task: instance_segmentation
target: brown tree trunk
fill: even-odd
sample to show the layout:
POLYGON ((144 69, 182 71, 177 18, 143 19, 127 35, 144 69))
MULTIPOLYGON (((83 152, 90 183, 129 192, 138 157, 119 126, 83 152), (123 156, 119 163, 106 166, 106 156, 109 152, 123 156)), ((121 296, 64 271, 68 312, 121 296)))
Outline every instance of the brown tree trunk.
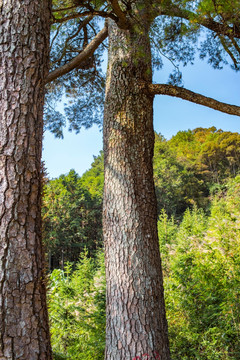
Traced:
POLYGON ((41 240, 41 176, 40 172, 42 143, 43 89, 43 79, 47 77, 48 67, 48 49, 51 0, 0 0, 0 7, 0 219, 1 223, 0 232, 0 360, 12 359, 39 360, 51 359, 51 353, 45 291, 43 254, 41 240))
POLYGON ((147 25, 142 27, 137 31, 121 30, 110 20, 109 25, 109 63, 107 79, 104 124, 105 178, 104 203, 104 213, 103 217, 106 258, 107 296, 107 332, 105 360, 157 359, 169 360, 170 358, 163 292, 162 276, 157 229, 157 211, 153 177, 152 161, 154 141, 153 120, 153 98, 141 84, 152 81, 150 48, 147 25))

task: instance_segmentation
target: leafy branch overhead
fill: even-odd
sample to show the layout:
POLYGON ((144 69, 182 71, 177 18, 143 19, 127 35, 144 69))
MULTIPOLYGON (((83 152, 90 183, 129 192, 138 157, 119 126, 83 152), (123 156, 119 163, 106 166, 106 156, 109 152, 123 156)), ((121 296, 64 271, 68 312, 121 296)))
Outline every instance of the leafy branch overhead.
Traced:
POLYGON ((69 72, 73 70, 79 66, 82 67, 83 62, 88 59, 92 56, 94 52, 102 42, 106 39, 108 32, 107 27, 107 23, 102 30, 93 38, 91 42, 87 44, 85 48, 76 56, 71 60, 65 64, 52 71, 48 76, 46 80, 46 84, 69 72))
MULTIPOLYGON (((151 25, 150 35, 152 46, 152 58, 153 66, 161 67, 163 63, 163 57, 167 59, 178 69, 181 63, 184 67, 188 62, 193 63, 198 48, 200 43, 199 54, 201 59, 207 58, 209 63, 215 68, 220 68, 228 63, 237 72, 240 68, 240 9, 238 0, 225 1, 203 0, 197 2, 187 0, 183 2, 166 0, 164 1, 156 0, 149 2, 138 2, 131 0, 120 1, 116 0, 54 0, 52 14, 51 57, 51 70, 46 80, 47 88, 46 127, 54 131, 57 136, 61 136, 65 121, 58 121, 54 127, 51 125, 58 116, 54 114, 55 105, 64 94, 67 99, 67 111, 66 115, 72 129, 78 130, 83 126, 90 126, 94 123, 101 124, 102 120, 104 97, 104 86, 105 76, 102 71, 102 61, 108 34, 107 19, 114 20, 120 29, 130 31, 141 32, 142 20, 151 25), (98 104, 94 102, 95 110, 89 108, 92 96, 99 100, 98 104), (80 123, 75 120, 77 109, 82 112, 80 123), (105 21, 104 25, 101 19, 105 21)), ((150 84, 149 88, 152 95, 161 94, 175 96, 234 115, 239 115, 239 106, 222 103, 178 87, 173 88, 166 84, 150 84)), ((179 85, 181 81, 179 70, 170 74, 170 84, 179 85)))

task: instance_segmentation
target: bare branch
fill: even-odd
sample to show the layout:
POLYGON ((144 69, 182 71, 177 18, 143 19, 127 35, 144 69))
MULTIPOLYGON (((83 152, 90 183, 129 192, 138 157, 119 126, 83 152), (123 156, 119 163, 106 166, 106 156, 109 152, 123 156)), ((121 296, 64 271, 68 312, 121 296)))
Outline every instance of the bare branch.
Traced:
POLYGON ((50 47, 50 51, 51 51, 53 44, 58 35, 62 25, 58 25, 58 27, 54 36, 51 42, 50 47))
POLYGON ((84 61, 91 56, 100 44, 105 40, 108 35, 108 29, 106 23, 105 26, 97 35, 86 47, 82 52, 66 64, 49 73, 48 77, 46 78, 45 83, 46 84, 69 72, 77 67, 84 61))
POLYGON ((222 45, 224 49, 230 57, 232 60, 236 70, 237 68, 238 70, 238 62, 234 55, 231 51, 227 43, 226 42, 224 37, 218 34, 218 36, 222 45))
MULTIPOLYGON (((69 42, 75 38, 79 33, 81 30, 81 29, 85 28, 87 24, 91 21, 93 17, 91 15, 87 17, 80 23, 78 28, 76 32, 72 35, 68 37, 65 41, 62 52, 61 56, 56 60, 52 63, 59 63, 63 58, 66 55, 67 49, 70 44, 69 42)), ((51 48, 52 48, 54 40, 55 40, 56 36, 54 36, 51 46, 51 48)), ((59 29, 59 28, 63 25, 59 25, 58 31, 59 29)), ((79 49, 78 53, 82 52, 79 49)))
POLYGON ((186 89, 176 86, 164 84, 152 84, 148 85, 149 92, 153 95, 167 95, 177 97, 201 105, 232 115, 240 116, 240 106, 233 105, 221 102, 186 89))
POLYGON ((233 46, 234 46, 236 50, 239 54, 240 56, 240 48, 238 44, 237 43, 234 38, 231 38, 231 40, 233 44, 233 46))

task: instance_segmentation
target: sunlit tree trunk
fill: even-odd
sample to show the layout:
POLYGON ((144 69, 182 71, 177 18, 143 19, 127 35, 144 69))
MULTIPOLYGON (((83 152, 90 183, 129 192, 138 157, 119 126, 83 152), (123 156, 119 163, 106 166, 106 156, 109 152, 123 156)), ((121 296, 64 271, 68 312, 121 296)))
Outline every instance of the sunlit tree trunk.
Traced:
POLYGON ((110 20, 109 25, 109 59, 106 90, 106 98, 104 122, 105 180, 104 201, 104 233, 106 256, 107 296, 107 331, 105 360, 113 360, 154 359, 169 360, 170 358, 163 292, 162 276, 157 229, 157 213, 153 177, 152 161, 154 141, 153 120, 153 97, 148 93, 144 84, 152 82, 150 46, 148 34, 149 28, 147 24, 135 30, 121 30, 110 20))
POLYGON ((0 232, 0 359, 44 360, 52 359, 51 354, 45 290, 43 254, 41 240, 41 181, 40 168, 41 164, 43 113, 43 79, 47 76, 48 68, 48 53, 50 14, 51 0, 0 0, 0 7, 0 219, 1 223, 0 232))

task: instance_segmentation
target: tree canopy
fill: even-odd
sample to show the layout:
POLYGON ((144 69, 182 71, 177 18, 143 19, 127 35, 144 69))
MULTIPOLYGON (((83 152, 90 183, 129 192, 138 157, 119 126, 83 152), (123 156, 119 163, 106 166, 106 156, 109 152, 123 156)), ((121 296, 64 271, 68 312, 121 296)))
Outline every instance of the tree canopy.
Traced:
MULTIPOLYGON (((104 98, 104 88, 105 76, 102 71, 101 65, 104 51, 107 45, 106 39, 108 34, 107 23, 103 26, 103 19, 113 19, 120 28, 127 29, 131 28, 134 22, 134 31, 138 31, 138 18, 147 5, 142 0, 142 6, 136 5, 134 1, 99 1, 55 0, 53 4, 53 8, 51 44, 51 72, 46 80, 48 91, 46 97, 45 119, 46 127, 54 132, 56 136, 62 136, 62 130, 68 120, 70 130, 79 131, 82 126, 88 127, 95 123, 101 127, 104 98), (61 97, 66 100, 64 116, 55 110, 55 105, 61 97)), ((169 77, 169 84, 151 84, 147 86, 153 96, 157 94, 175 96, 231 114, 240 115, 239 107, 223 103, 193 92, 182 87, 182 74, 179 67, 192 63, 197 55, 202 59, 207 59, 208 63, 218 70, 228 63, 235 72, 240 69, 240 40, 239 7, 238 0, 218 1, 212 0, 192 1, 163 1, 155 0, 148 3, 148 15, 151 26, 150 34, 152 51, 152 67, 158 69, 163 66, 163 58, 173 63, 173 70, 169 77)), ((141 57, 141 48, 138 53, 141 57)))

